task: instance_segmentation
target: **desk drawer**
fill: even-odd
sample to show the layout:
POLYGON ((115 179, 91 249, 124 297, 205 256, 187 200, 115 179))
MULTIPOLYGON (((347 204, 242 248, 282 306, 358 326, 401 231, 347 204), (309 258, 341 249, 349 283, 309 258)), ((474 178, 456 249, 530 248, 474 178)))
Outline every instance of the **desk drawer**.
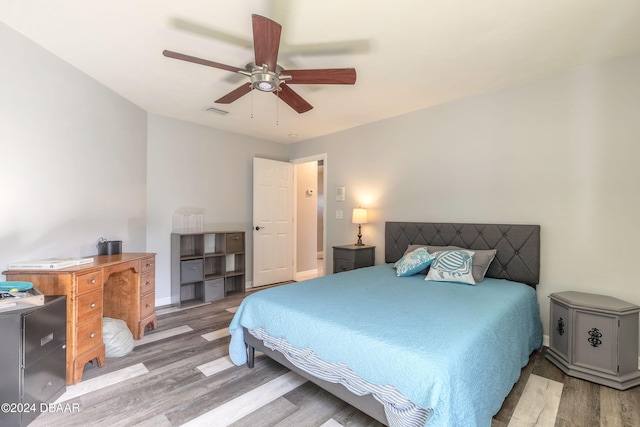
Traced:
POLYGON ((101 289, 103 282, 102 271, 100 270, 95 271, 80 275, 77 276, 77 290, 78 294, 89 292, 97 289, 101 289))
POLYGON ((93 317, 102 317, 103 309, 103 294, 101 289, 81 295, 77 299, 76 305, 77 303, 78 323, 80 323, 87 321, 93 317))
POLYGON ((140 295, 144 295, 155 290, 155 271, 149 271, 142 274, 140 278, 140 295))
POLYGON ((149 256, 151 257, 143 258, 141 261, 141 265, 140 269, 141 273, 143 273, 151 271, 155 271, 155 256, 149 256))
POLYGON ((143 319, 153 314, 155 310, 155 291, 141 297, 140 304, 140 319, 143 319))
POLYGON ((77 354, 79 355, 103 343, 102 338, 102 317, 97 317, 89 321, 81 324, 77 327, 77 354))

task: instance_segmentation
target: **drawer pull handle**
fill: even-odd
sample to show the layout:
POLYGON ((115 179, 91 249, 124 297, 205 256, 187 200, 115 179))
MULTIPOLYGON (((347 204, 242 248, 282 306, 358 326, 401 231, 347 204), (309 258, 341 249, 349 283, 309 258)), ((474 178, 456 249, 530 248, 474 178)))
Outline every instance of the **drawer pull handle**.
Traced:
POLYGON ((53 337, 53 333, 51 333, 45 336, 46 337, 41 338, 41 346, 43 346, 52 341, 54 336, 53 337))
POLYGON ((151 285, 151 281, 148 281, 144 284, 147 286, 151 285))
POLYGON ((94 338, 95 337, 95 333, 91 333, 89 336, 90 338, 94 338))
POLYGON ((603 343, 600 339, 603 335, 597 328, 592 328, 587 334, 591 337, 586 340, 590 343, 591 347, 597 347, 603 343))
POLYGON ((147 303, 146 306, 146 308, 150 308, 151 306, 151 305, 147 303))
POLYGON ((93 284, 97 283, 96 282, 95 278, 93 279, 91 279, 90 283, 93 284))
POLYGON ((565 324, 563 319, 564 318, 560 317, 557 322, 558 324, 556 329, 560 336, 562 336, 563 335, 565 330, 564 329, 565 324))
POLYGON ((146 267, 151 267, 154 265, 152 263, 148 263, 147 262, 146 267))
POLYGON ((67 345, 66 347, 66 344, 63 344, 62 347, 62 349, 66 349, 67 345))
POLYGON ((91 303, 90 306, 90 308, 95 308, 96 306, 96 304, 95 303, 91 303))

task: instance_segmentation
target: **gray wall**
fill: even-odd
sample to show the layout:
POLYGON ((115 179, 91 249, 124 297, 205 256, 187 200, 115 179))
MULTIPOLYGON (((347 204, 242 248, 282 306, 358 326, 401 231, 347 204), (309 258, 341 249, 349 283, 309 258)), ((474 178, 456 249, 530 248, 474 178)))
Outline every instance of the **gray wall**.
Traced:
MULTIPOLYGON (((606 294, 640 304, 634 270, 636 253, 635 246, 640 239, 637 214, 640 210, 640 167, 640 84, 640 54, 600 64, 585 66, 546 78, 468 98, 290 146, 289 157, 295 158, 327 153, 327 247, 351 242, 355 233, 347 213, 359 205, 369 208, 369 224, 363 226, 364 243, 377 245, 376 262, 383 263, 384 220, 530 223, 540 224, 542 232, 541 284, 538 292, 546 335, 548 331, 548 294, 555 291, 574 290, 606 294), (334 194, 337 185, 346 186, 346 202, 336 202, 334 194), (335 220, 336 209, 345 210, 345 220, 335 220)), ((329 253, 327 270, 332 269, 329 253)))
POLYGON ((146 115, 144 111, 0 22, 0 51, 3 57, 0 69, 0 154, 2 161, 0 184, 0 270, 10 262, 57 256, 71 257, 97 254, 96 244, 99 237, 124 241, 124 250, 132 252, 146 250, 146 115))
POLYGON ((148 122, 148 148, 147 225, 148 229, 147 246, 148 251, 157 253, 156 282, 156 305, 170 304, 170 234, 172 230, 172 219, 175 212, 186 210, 191 210, 203 213, 206 230, 237 230, 246 232, 246 248, 247 280, 252 281, 252 196, 253 176, 252 171, 253 157, 259 157, 287 161, 286 146, 160 116, 150 114, 148 122))

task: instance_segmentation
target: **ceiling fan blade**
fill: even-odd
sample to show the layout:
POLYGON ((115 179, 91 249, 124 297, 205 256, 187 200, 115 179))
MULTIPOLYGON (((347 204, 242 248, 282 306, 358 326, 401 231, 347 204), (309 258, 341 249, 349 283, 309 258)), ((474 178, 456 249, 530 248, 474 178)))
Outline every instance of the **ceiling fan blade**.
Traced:
POLYGON ((268 67, 269 71, 275 71, 276 69, 282 26, 281 25, 269 19, 259 15, 253 14, 252 18, 255 60, 255 64, 260 68, 265 63, 268 67))
POLYGON ((244 69, 223 64, 187 55, 167 50, 163 50, 163 55, 167 57, 181 60, 198 64, 212 67, 229 71, 233 72, 244 71, 244 69))
POLYGON ((355 84, 356 78, 356 70, 353 68, 342 68, 340 69, 317 69, 295 70, 283 70, 280 74, 291 76, 291 80, 287 81, 287 84, 347 84, 351 85, 355 84))
POLYGON ((246 83, 215 101, 217 103, 225 104, 229 104, 235 101, 244 95, 250 92, 252 88, 250 83, 246 83))
POLYGON ((174 18, 170 20, 174 27, 180 30, 193 34, 209 38, 231 44, 247 49, 251 49, 253 45, 253 41, 247 38, 242 38, 205 25, 197 22, 180 18, 174 18))
POLYGON ((281 90, 273 93, 281 99, 297 112, 301 114, 308 111, 314 108, 298 94, 290 88, 285 84, 281 84, 280 87, 281 90))

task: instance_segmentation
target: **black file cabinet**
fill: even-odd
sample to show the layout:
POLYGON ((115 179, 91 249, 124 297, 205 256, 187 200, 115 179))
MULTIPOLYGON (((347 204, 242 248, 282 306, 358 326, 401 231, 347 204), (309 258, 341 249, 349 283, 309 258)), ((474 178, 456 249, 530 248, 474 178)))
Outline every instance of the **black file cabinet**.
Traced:
POLYGON ((41 413, 41 404, 52 402, 66 391, 66 296, 46 297, 44 305, 12 311, 0 310, 0 358, 2 365, 0 372, 0 402, 3 406, 0 416, 0 425, 4 427, 22 427, 27 425, 41 413))
POLYGON ((364 245, 360 246, 354 245, 344 245, 340 246, 333 246, 333 272, 335 273, 352 270, 364 267, 373 266, 375 261, 375 246, 364 245))

